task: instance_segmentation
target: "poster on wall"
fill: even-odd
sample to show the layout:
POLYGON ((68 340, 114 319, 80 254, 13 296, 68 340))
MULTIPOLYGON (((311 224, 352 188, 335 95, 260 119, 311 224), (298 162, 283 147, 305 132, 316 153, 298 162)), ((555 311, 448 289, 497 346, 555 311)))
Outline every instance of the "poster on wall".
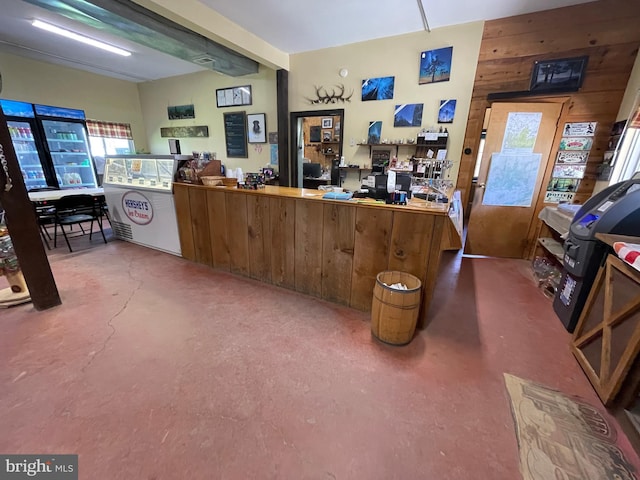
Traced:
POLYGON ((541 161, 543 154, 533 153, 522 155, 501 152, 492 154, 484 195, 482 201, 482 205, 497 206, 530 207, 532 202, 541 161))
POLYGON ((590 150, 593 142, 593 138, 587 137, 562 137, 559 148, 561 150, 590 150))
POLYGON ((563 192, 547 191, 545 195, 544 202, 547 203, 555 203, 566 202, 568 203, 572 201, 575 195, 575 192, 563 192))
POLYGON ((278 145, 276 144, 270 144, 270 165, 278 166, 278 145))
POLYGON ((589 155, 589 151, 579 151, 575 152, 569 151, 560 151, 557 155, 556 164, 585 164, 589 155))
POLYGON ((565 123, 563 136, 567 137, 574 136, 585 137, 594 136, 597 124, 597 122, 583 122, 581 123, 565 123))
POLYGON ((501 151, 502 153, 521 154, 527 154, 532 153, 535 145, 542 117, 542 112, 510 112, 507 119, 501 151))

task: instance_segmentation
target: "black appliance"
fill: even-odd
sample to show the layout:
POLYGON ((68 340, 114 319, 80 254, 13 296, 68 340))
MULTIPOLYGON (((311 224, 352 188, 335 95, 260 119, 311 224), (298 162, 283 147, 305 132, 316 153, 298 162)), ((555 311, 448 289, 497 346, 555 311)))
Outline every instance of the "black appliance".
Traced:
POLYGON ((610 186, 589 199, 576 214, 569 230, 568 238, 564 243, 563 274, 553 302, 554 310, 568 331, 573 332, 580 316, 584 304, 595 279, 598 270, 605 260, 609 247, 595 239, 595 233, 605 233, 636 236, 640 235, 640 179, 633 179, 610 186))
POLYGON ((318 178, 322 176, 322 168, 320 163, 303 163, 303 176, 309 178, 318 178))
POLYGON ((341 186, 340 170, 339 168, 340 160, 338 159, 333 159, 331 162, 331 169, 330 174, 331 180, 331 184, 337 186, 341 186))
MULTIPOLYGON (((387 189, 388 175, 386 174, 374 174, 374 187, 366 185, 362 185, 360 191, 355 197, 366 197, 389 201, 390 199, 390 195, 387 189)), ((411 198, 411 188, 412 175, 401 173, 396 174, 395 190, 405 191, 407 198, 411 198)))
POLYGON ((80 110, 33 104, 2 99, 0 105, 6 117, 15 151, 28 190, 50 186, 64 189, 85 187, 94 188, 98 185, 94 161, 91 157, 84 112, 80 110))

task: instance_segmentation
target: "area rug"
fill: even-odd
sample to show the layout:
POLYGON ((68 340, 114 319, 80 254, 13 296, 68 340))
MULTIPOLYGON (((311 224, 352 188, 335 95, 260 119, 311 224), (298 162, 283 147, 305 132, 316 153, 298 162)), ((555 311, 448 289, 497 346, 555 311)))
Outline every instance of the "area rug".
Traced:
POLYGON ((505 373, 505 383, 510 396, 512 411, 515 423, 520 455, 520 469, 524 480, 599 480, 608 479, 637 480, 634 466, 629 463, 618 443, 617 431, 599 410, 575 397, 570 397, 548 388, 527 381, 505 373))

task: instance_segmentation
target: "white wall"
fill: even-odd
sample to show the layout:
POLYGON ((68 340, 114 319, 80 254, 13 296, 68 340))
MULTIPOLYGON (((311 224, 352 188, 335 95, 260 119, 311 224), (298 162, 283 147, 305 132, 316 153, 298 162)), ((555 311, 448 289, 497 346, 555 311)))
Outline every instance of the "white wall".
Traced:
POLYGON ((58 65, 33 60, 8 54, 0 53, 0 69, 3 79, 2 98, 34 103, 84 110, 88 119, 126 123, 131 125, 136 149, 147 149, 147 138, 136 84, 58 65))
POLYGON ((179 138, 182 154, 189 154, 193 151, 206 151, 215 152, 218 158, 229 168, 241 167, 244 172, 256 172, 262 167, 267 166, 270 160, 270 147, 268 143, 248 145, 248 158, 227 158, 226 153, 223 114, 229 112, 244 111, 248 114, 255 113, 266 113, 266 122, 267 132, 277 132, 276 101, 276 71, 261 66, 258 74, 234 78, 211 72, 202 72, 142 83, 138 84, 142 112, 145 119, 150 151, 155 154, 169 154, 168 139, 161 137, 160 127, 174 126, 205 125, 209 127, 209 138, 179 138), (216 89, 243 85, 252 85, 252 105, 234 107, 216 108, 216 89), (168 120, 167 106, 194 104, 195 119, 185 120, 168 120))
MULTIPOLYGON (((437 119, 440 100, 457 99, 454 123, 445 125, 449 131, 448 158, 456 163, 448 177, 455 182, 458 171, 483 29, 483 21, 468 24, 436 29, 430 33, 420 32, 292 55, 289 79, 289 99, 291 111, 318 110, 332 108, 345 108, 343 152, 347 162, 362 166, 370 164, 369 148, 354 145, 366 139, 369 121, 383 121, 382 137, 389 140, 415 138, 420 129, 415 127, 393 128, 394 105, 409 103, 424 103, 422 127, 438 126, 437 119), (453 46, 453 56, 450 81, 423 85, 418 85, 420 55, 422 51, 453 46), (361 84, 363 79, 383 76, 395 76, 394 99, 381 101, 361 101, 361 84), (344 84, 348 93, 354 92, 350 102, 325 105, 312 105, 305 97, 313 98, 315 93, 314 86, 322 86, 331 90, 340 84, 344 84), (339 71, 345 67, 349 72, 346 78, 339 77, 339 71)), ((415 153, 413 147, 400 147, 399 158, 403 159, 415 153)), ((352 182, 347 185, 353 187, 352 182)))

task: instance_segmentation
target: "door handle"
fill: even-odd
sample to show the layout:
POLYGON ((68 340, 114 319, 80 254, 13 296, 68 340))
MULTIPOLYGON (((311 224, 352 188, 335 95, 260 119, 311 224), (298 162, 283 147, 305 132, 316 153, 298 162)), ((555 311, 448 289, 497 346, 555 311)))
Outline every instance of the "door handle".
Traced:
POLYGON ((483 188, 484 189, 486 185, 485 183, 480 183, 476 186, 479 188, 483 188))

